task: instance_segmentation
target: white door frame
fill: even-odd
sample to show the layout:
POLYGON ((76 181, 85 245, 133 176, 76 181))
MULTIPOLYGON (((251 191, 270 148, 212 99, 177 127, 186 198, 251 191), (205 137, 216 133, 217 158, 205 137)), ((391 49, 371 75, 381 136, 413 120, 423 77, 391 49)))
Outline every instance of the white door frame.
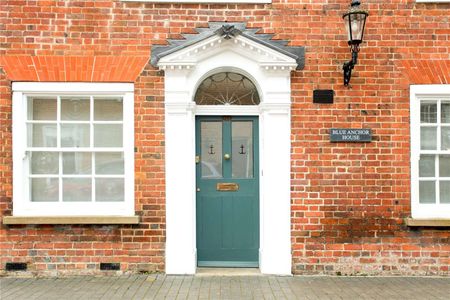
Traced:
POLYGON ((260 159, 260 269, 263 274, 272 274, 287 275, 291 274, 290 195, 290 138, 291 130, 290 71, 296 64, 292 58, 280 56, 271 56, 274 61, 268 61, 264 51, 274 51, 259 45, 259 51, 265 59, 262 65, 260 56, 248 54, 256 48, 241 47, 242 43, 234 43, 226 40, 207 55, 200 52, 196 55, 184 55, 190 62, 189 64, 176 53, 160 60, 158 64, 165 72, 165 100, 166 184, 166 274, 195 274, 197 261, 196 254, 196 214, 195 137, 195 115, 251 115, 259 117, 260 159), (192 101, 196 88, 207 76, 222 71, 233 71, 243 74, 253 81, 260 94, 261 103, 256 106, 198 106, 192 101), (173 57, 177 56, 177 61, 173 62, 173 57), (192 65, 193 56, 196 61, 192 65))

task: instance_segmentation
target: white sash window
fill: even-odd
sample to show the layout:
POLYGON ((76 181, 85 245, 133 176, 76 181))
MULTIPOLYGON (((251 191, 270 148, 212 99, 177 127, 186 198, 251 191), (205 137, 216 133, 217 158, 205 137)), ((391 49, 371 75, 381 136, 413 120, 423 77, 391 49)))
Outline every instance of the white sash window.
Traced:
POLYGON ((105 83, 13 83, 13 158, 14 162, 13 177, 13 216, 67 216, 106 215, 129 216, 134 215, 134 154, 133 85, 122 83, 115 84, 105 83))
POLYGON ((450 218, 450 85, 417 85, 411 87, 411 175, 412 179, 411 186, 412 210, 412 217, 417 219, 444 218, 450 218))

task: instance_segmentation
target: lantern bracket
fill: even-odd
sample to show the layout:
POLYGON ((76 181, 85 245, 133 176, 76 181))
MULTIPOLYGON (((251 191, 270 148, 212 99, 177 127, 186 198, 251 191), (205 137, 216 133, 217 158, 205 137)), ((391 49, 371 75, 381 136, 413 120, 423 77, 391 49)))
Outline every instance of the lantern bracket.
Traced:
MULTIPOLYGON (((351 60, 344 63, 343 67, 344 73, 343 72, 344 78, 344 85, 347 86, 348 86, 349 83, 351 78, 351 74, 354 67, 357 63, 357 60, 358 52, 356 49, 356 47, 352 47, 352 58, 351 60)), ((359 51, 359 46, 358 49, 359 51)))
POLYGON ((367 11, 360 9, 360 0, 352 0, 349 11, 343 15, 344 20, 346 20, 346 24, 348 31, 349 37, 348 44, 350 47, 352 55, 352 59, 344 63, 343 66, 344 86, 348 86, 350 82, 352 71, 357 63, 358 53, 360 49, 359 45, 362 43, 363 39, 364 32, 366 19, 368 15, 367 11), (351 24, 352 20, 356 21, 356 31, 354 32, 351 24), (361 19, 363 23, 357 23, 360 22, 361 19))

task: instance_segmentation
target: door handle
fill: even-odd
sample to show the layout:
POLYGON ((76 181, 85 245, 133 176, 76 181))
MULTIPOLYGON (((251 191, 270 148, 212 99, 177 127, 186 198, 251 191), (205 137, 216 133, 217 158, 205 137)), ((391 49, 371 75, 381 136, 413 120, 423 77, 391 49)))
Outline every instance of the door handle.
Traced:
POLYGON ((200 188, 197 188, 196 191, 199 192, 200 192, 200 188))
POLYGON ((231 158, 230 153, 229 155, 228 153, 224 155, 224 159, 227 160, 229 160, 231 158))

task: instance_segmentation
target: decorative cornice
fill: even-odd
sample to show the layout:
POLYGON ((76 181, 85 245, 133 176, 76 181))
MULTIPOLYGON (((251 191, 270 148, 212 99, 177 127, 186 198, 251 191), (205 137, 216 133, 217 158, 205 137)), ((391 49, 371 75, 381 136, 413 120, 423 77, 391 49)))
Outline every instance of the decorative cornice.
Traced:
MULTIPOLYGON (((259 29, 247 29, 245 23, 210 22, 208 28, 196 28, 197 34, 183 34, 184 40, 168 40, 169 45, 152 45, 151 64, 155 66, 165 67, 159 64, 160 59, 169 55, 185 49, 196 44, 202 44, 200 51, 220 44, 223 40, 227 41, 233 39, 236 44, 240 36, 259 45, 266 47, 278 53, 294 59, 296 63, 295 69, 299 70, 304 68, 305 58, 305 47, 297 47, 287 46, 288 41, 272 39, 273 34, 258 34, 259 29), (210 42, 205 44, 206 39, 210 42)), ((278 68, 281 70, 284 67, 288 69, 294 67, 290 64, 285 66, 273 66, 269 64, 262 64, 263 68, 274 70, 278 68)), ((177 63, 176 68, 187 69, 194 66, 189 64, 189 68, 177 63)), ((200 48, 195 48, 196 54, 200 48)), ((251 50, 253 46, 249 46, 251 50)), ((240 43, 246 43, 242 41, 240 43)))

